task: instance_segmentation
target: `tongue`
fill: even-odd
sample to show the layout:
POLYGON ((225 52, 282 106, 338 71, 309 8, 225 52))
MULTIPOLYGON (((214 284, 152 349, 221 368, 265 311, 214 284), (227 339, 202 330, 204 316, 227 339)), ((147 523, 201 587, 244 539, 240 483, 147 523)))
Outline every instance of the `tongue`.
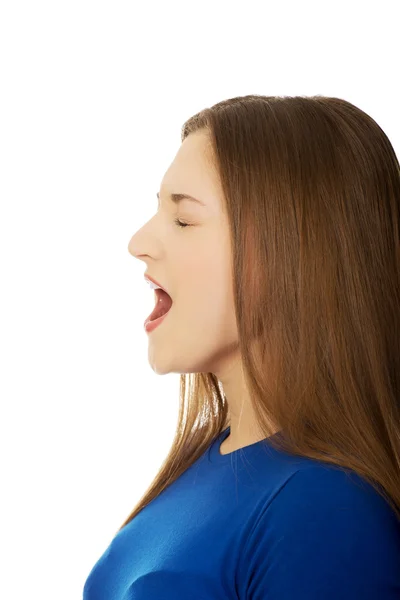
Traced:
POLYGON ((149 318, 151 322, 162 316, 168 312, 172 305, 172 300, 170 296, 164 290, 158 289, 155 291, 157 302, 154 309, 149 318))

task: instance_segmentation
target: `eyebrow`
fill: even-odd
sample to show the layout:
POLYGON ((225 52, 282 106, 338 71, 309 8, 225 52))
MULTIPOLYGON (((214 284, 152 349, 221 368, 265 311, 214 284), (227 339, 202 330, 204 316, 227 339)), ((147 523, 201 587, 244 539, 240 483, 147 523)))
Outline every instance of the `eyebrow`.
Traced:
MULTIPOLYGON (((186 199, 198 203, 203 206, 206 206, 204 202, 187 194, 174 193, 170 193, 169 197, 175 204, 179 204, 182 200, 186 199)), ((157 195, 158 200, 160 200, 159 196, 161 195, 158 192, 157 195)))

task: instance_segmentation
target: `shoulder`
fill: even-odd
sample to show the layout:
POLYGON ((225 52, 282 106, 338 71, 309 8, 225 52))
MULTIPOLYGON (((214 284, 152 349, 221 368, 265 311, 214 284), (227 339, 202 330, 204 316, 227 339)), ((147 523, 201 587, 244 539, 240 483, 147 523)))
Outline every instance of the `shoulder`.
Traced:
POLYGON ((382 496, 363 478, 354 472, 318 462, 315 466, 305 466, 289 476, 263 508, 246 542, 242 556, 241 569, 246 598, 257 600, 265 597, 282 600, 291 598, 312 600, 323 597, 327 599, 358 597, 368 599, 383 597, 394 600, 400 592, 400 524, 394 511, 382 496))
POLYGON ((372 485, 364 478, 352 470, 319 462, 314 465, 308 464, 291 474, 276 494, 272 503, 277 504, 285 503, 289 506, 295 500, 310 504, 323 502, 326 506, 337 506, 337 502, 345 502, 348 509, 353 504, 367 506, 374 508, 385 508, 389 506, 384 499, 372 485))
POLYGON ((353 471, 322 463, 311 466, 306 466, 293 473, 281 487, 270 504, 268 510, 270 518, 283 519, 287 522, 292 522, 291 514, 295 520, 300 514, 311 523, 328 519, 331 529, 336 525, 346 531, 356 533, 357 528, 369 527, 370 535, 374 532, 382 531, 382 527, 389 532, 400 535, 400 524, 393 510, 388 503, 368 481, 353 471))

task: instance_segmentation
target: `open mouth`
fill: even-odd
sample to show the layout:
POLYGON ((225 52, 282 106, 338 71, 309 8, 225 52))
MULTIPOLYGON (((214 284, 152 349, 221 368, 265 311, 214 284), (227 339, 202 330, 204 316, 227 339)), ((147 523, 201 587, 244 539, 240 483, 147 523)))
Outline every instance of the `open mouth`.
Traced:
POLYGON ((170 309, 173 303, 172 299, 167 292, 159 288, 155 290, 156 304, 152 312, 146 320, 146 322, 153 321, 159 318, 167 313, 170 309))

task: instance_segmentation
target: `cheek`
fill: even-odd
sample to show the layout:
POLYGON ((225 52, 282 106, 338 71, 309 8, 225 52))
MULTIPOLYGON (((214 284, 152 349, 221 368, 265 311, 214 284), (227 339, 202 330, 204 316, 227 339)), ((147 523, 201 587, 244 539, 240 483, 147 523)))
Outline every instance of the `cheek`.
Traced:
POLYGON ((190 248, 186 254, 180 256, 178 261, 179 267, 177 297, 177 306, 186 314, 195 314, 200 323, 227 324, 235 321, 234 317, 233 284, 231 270, 229 241, 219 234, 218 236, 208 235, 190 248))
POLYGON ((191 279, 180 296, 180 303, 183 319, 189 322, 199 330, 199 335, 206 331, 208 335, 230 332, 234 329, 236 324, 232 288, 232 284, 229 278, 218 273, 218 277, 211 277, 208 271, 205 277, 201 279, 196 277, 191 279))

